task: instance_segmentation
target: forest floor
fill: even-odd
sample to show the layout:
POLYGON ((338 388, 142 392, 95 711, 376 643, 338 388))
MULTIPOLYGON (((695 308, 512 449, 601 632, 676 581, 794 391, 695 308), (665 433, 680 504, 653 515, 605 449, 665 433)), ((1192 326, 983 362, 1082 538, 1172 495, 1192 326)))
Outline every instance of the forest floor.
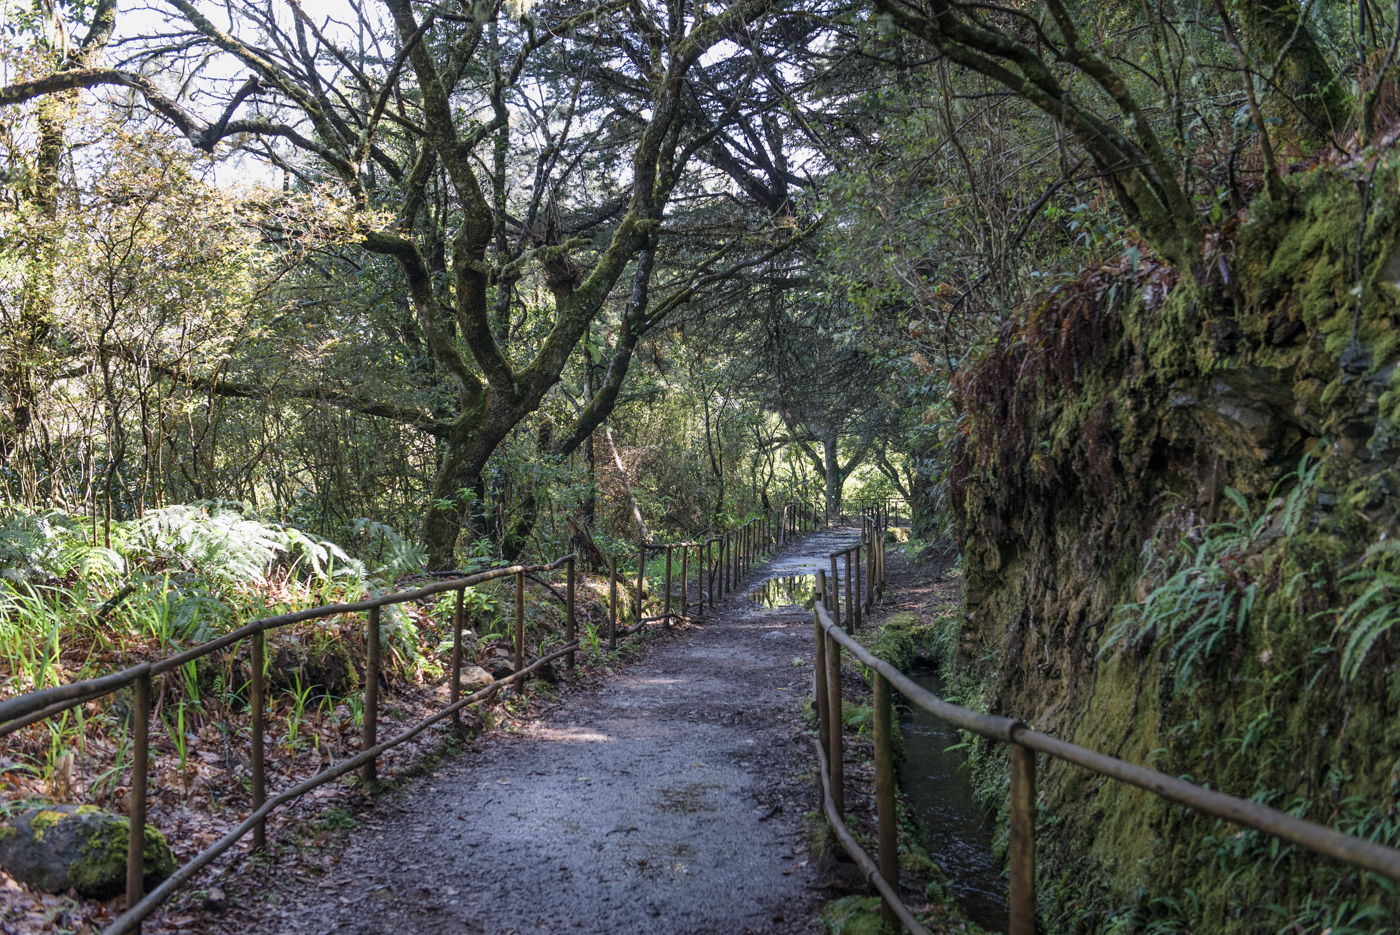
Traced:
POLYGON ((816 807, 808 725, 802 716, 812 677, 810 612, 797 605, 764 610, 747 596, 763 581, 814 573, 830 552, 854 540, 856 529, 837 529, 797 541, 755 572, 710 617, 655 645, 605 683, 564 690, 555 706, 512 732, 491 732, 426 776, 387 793, 296 856, 294 873, 272 863, 225 883, 220 898, 179 919, 178 927, 212 933, 526 933, 805 933, 818 930, 817 915, 829 891, 809 852, 806 814, 816 807))

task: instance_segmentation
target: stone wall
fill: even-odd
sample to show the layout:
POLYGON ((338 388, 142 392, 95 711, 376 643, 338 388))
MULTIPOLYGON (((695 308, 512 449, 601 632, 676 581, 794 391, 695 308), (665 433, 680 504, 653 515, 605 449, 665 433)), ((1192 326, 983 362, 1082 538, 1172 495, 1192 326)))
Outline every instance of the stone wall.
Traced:
MULTIPOLYGON (((1400 842, 1400 626, 1385 629, 1400 612, 1399 551, 1390 551, 1400 524, 1400 215, 1400 158, 1291 175, 1285 200, 1256 199, 1248 213, 1212 235, 1201 274, 1189 277, 1141 258, 1067 282, 1026 311, 957 379, 956 393, 967 420, 953 480, 965 557, 966 609, 953 681, 963 702, 1024 719, 1059 736, 1342 828, 1400 842)), ((1305 856, 1067 767, 1045 767, 1043 913, 1055 931, 1278 931, 1292 918, 1307 932, 1337 926, 1384 898, 1377 884, 1321 858, 1305 856)), ((975 767, 991 802, 1004 797, 1004 750, 982 746, 975 767)))

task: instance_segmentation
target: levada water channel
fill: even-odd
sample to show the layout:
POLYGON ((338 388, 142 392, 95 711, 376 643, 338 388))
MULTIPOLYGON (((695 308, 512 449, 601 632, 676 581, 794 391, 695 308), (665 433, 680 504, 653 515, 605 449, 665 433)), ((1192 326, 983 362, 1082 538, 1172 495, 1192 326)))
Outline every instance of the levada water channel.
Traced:
MULTIPOLYGON (((899 771, 899 783, 923 827, 930 855, 948 877, 950 891, 964 913, 974 922, 991 932, 1007 931, 1006 878, 1000 861, 993 855, 993 825, 974 797, 959 736, 954 728, 925 711, 905 707, 901 717, 905 755, 899 771)), ((766 579, 748 597, 752 603, 763 610, 792 612, 795 608, 811 609, 815 593, 815 575, 791 575, 766 579)), ((936 672, 911 672, 911 679, 937 696, 942 687, 936 672)))

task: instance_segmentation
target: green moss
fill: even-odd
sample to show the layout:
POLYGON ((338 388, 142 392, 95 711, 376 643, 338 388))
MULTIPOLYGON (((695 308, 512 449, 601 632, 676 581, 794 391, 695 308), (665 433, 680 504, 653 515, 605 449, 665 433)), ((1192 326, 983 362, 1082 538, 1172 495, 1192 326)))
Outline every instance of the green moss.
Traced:
POLYGON ((911 612, 897 612, 881 620, 874 630, 859 634, 863 642, 873 654, 901 670, 911 667, 917 660, 920 653, 921 637, 926 628, 918 614, 911 612))
POLYGON ((814 809, 803 813, 802 824, 807 843, 807 847, 814 861, 820 862, 830 855, 837 844, 823 811, 814 809))
MULTIPOLYGON (((1400 288, 1400 154, 1383 156, 1363 219, 1357 179, 1333 167, 1289 176, 1287 199, 1258 198, 1228 257, 1229 284, 1179 283, 1164 300, 1126 296, 1115 309, 1121 330, 1085 318, 1084 295, 1068 288, 1028 310, 1019 328, 976 361, 959 388, 967 429, 958 496, 967 585, 965 620, 941 628, 945 695, 969 707, 1014 715, 1076 742, 1376 839, 1400 842, 1393 806, 1400 783, 1399 626, 1378 645, 1354 680, 1342 680, 1340 614, 1365 586, 1352 576, 1366 547, 1400 532, 1400 288), (1213 638, 1197 673, 1176 689, 1171 655, 1147 639, 1108 663, 1096 654, 1116 607, 1141 601, 1163 583, 1143 560, 1238 514, 1225 489, 1238 490, 1256 530, 1219 555, 1223 596, 1254 595, 1253 611, 1213 638), (1323 464, 1295 530, 1283 532, 1275 511, 1304 450, 1323 464)), ((1367 877, 1071 768, 1044 764, 1041 892, 1049 931, 1189 930, 1239 934, 1290 924, 1300 931, 1355 928, 1348 914, 1372 910, 1393 919, 1400 903, 1367 877), (1244 906, 1275 906, 1275 918, 1244 906)), ((1006 798, 1005 751, 981 741, 972 748, 972 774, 984 800, 1000 805, 1006 798)), ((1194 639, 1189 611, 1170 628, 1174 639, 1194 639)))
MULTIPOLYGON (((72 886, 80 893, 87 895, 105 895, 111 892, 111 880, 124 880, 127 863, 127 854, 130 825, 126 818, 104 822, 79 848, 81 857, 69 867, 69 879, 72 886)), ((176 868, 176 861, 165 839, 159 830, 148 824, 144 827, 144 878, 148 886, 156 884, 170 876, 176 868)))
POLYGON ((20 833, 17 829, 12 826, 6 825, 0 827, 0 841, 4 841, 13 839, 19 837, 20 833))
POLYGON ((924 881, 924 893, 933 901, 951 906, 955 905, 955 899, 949 886, 947 876, 933 860, 923 843, 924 834, 909 805, 901 798, 897 805, 899 832, 899 850, 901 873, 904 877, 924 881))
POLYGON ((896 930, 884 922, 880 914, 881 900, 877 897, 849 896, 828 902, 822 912, 823 931, 829 935, 896 935, 896 930))
POLYGON ((70 816, 69 813, 50 810, 42 810, 30 820, 30 827, 36 841, 42 841, 47 831, 70 816))

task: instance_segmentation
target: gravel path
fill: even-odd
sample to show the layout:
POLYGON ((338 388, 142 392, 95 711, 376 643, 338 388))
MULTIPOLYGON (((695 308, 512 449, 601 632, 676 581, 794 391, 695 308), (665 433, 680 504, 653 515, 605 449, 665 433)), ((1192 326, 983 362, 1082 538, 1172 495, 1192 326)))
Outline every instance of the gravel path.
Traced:
POLYGON ((598 688, 566 692, 561 705, 515 735, 495 735, 424 779, 384 796, 348 835, 343 849, 325 855, 325 877, 316 887, 280 887, 248 920, 247 931, 304 935, 378 933, 703 933, 788 935, 818 930, 815 915, 826 895, 808 858, 802 814, 815 806, 809 747, 800 713, 811 679, 810 614, 795 605, 764 611, 744 596, 764 579, 813 573, 828 552, 852 542, 855 530, 834 530, 792 544, 699 627, 655 647, 598 688))

